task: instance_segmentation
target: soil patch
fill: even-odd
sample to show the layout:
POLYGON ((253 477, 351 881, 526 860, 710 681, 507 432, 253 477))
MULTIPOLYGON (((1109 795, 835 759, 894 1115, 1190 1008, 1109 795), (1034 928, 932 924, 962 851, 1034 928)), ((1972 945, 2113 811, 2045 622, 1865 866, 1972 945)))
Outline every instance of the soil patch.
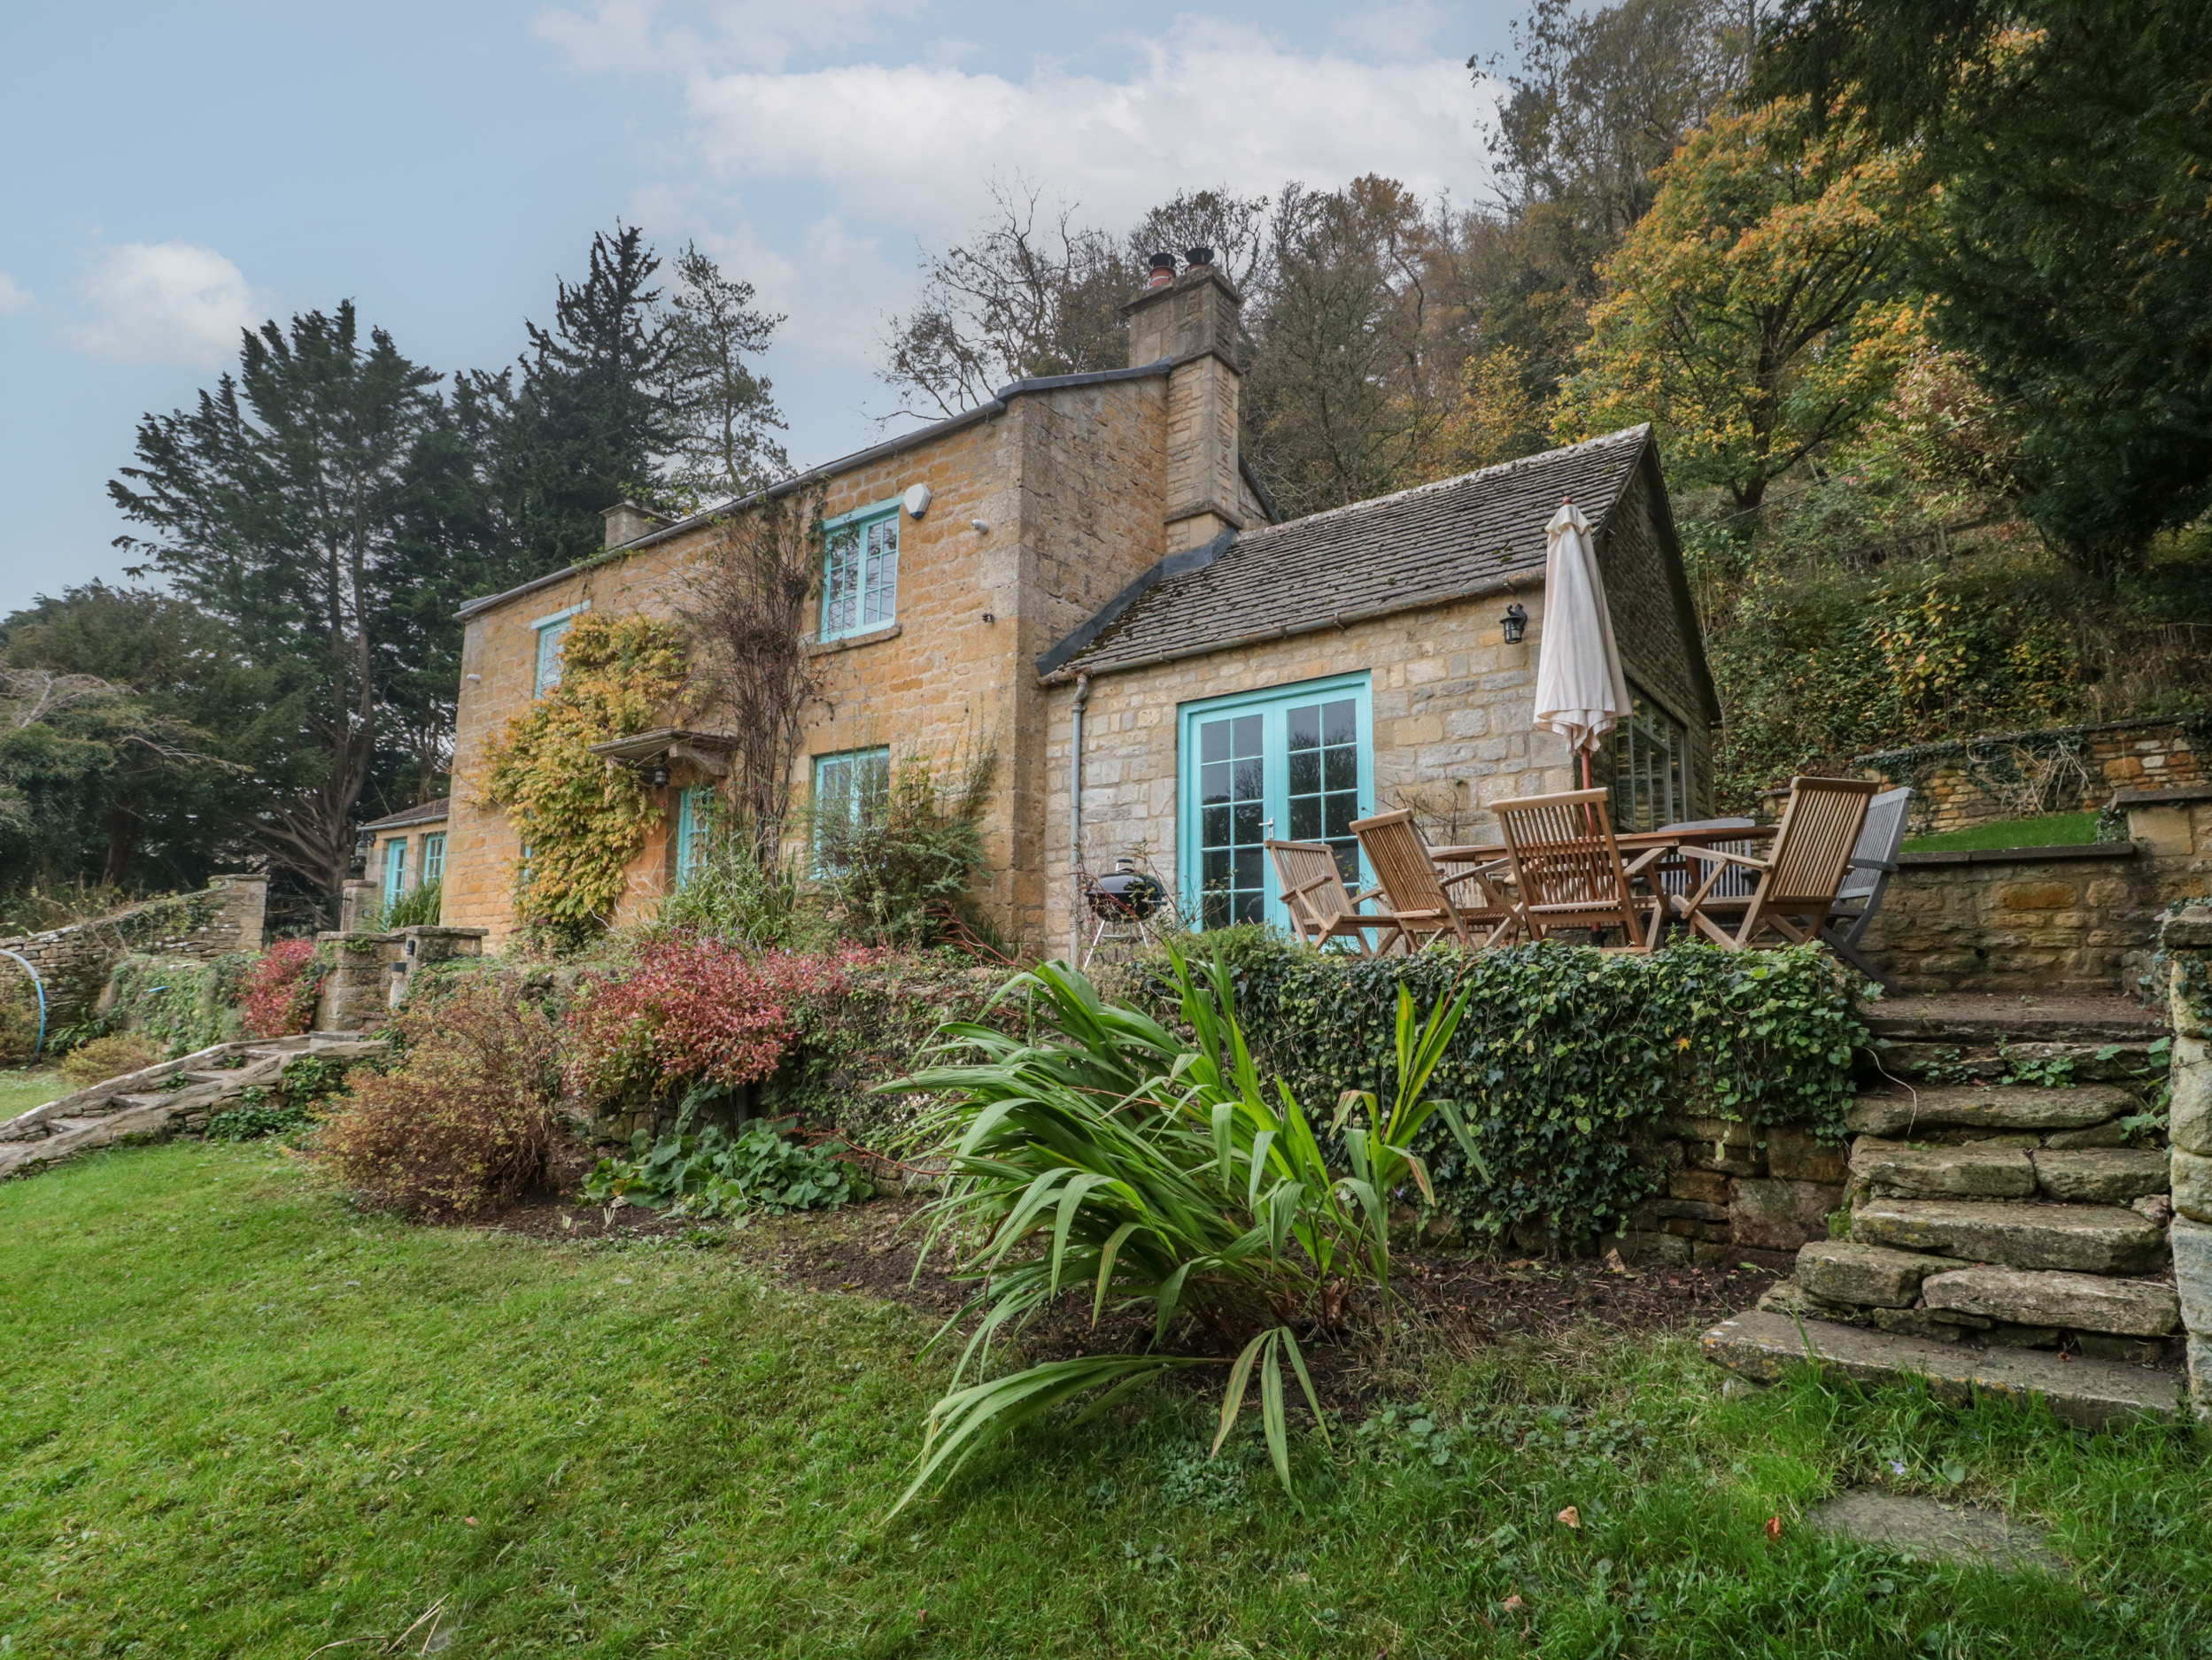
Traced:
POLYGON ((2063 1575, 2067 1564, 2046 1548, 2041 1528, 2012 1522, 2001 1510, 1945 1504, 1929 1497, 1863 1489, 1837 1494, 1814 1509, 1806 1518, 1813 1527, 1923 1560, 1938 1559, 2063 1575))

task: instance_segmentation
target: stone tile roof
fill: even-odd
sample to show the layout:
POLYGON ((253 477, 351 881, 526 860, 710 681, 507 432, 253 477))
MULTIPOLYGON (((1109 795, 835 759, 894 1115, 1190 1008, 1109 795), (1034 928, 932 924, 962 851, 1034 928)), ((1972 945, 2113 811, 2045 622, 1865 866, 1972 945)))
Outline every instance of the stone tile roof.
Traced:
POLYGON ((1598 532, 1653 441, 1649 426, 1640 426, 1458 477, 1222 539, 1210 558, 1180 554, 1156 567, 1037 665, 1042 674, 1099 673, 1158 660, 1446 601, 1492 588, 1509 577, 1540 585, 1546 558, 1545 526, 1565 496, 1571 496, 1598 532))
POLYGON ((418 824, 444 821, 449 816, 449 798, 440 798, 433 801, 415 806, 362 824, 360 828, 364 831, 399 829, 418 824))

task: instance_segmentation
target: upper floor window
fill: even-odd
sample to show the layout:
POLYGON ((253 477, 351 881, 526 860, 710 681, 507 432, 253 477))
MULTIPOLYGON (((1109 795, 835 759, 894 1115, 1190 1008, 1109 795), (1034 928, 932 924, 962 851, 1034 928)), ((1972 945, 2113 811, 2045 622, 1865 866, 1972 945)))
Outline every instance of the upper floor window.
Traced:
POLYGON ((825 642, 890 626, 896 620, 900 503, 895 499, 845 514, 825 525, 826 551, 823 594, 821 637, 825 642))
POLYGON ((536 636, 533 696, 541 696, 552 687, 560 683, 562 675, 561 651, 562 642, 576 616, 589 607, 587 602, 536 621, 531 625, 536 636))
POLYGON ((1632 713, 1611 735, 1613 776, 1611 807, 1616 829, 1625 832, 1647 831, 1694 816, 1690 798, 1688 732, 1682 723, 1632 687, 1632 713))

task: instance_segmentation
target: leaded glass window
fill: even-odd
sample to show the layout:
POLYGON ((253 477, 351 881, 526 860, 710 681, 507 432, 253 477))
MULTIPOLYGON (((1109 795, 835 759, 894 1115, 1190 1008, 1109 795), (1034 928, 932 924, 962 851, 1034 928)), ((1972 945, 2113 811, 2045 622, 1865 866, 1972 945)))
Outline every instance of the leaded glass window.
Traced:
POLYGON ((1613 773, 1611 808, 1616 829, 1625 832, 1646 831, 1696 816, 1690 799, 1688 730, 1663 709, 1632 690, 1632 714, 1617 727, 1611 737, 1613 773))
POLYGON ((830 640, 889 626, 896 620, 899 536, 898 507, 895 503, 879 516, 834 522, 826 532, 827 549, 822 608, 822 638, 830 640))

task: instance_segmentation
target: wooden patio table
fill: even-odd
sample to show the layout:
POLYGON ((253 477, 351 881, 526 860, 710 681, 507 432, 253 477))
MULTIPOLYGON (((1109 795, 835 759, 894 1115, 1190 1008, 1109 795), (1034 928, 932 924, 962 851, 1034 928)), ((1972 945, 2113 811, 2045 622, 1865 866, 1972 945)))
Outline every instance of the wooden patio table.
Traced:
MULTIPOLYGON (((1616 845, 1626 853, 1661 846, 1707 846, 1713 844, 1772 840, 1778 828, 1775 825, 1615 834, 1616 845)), ((1481 864, 1504 860, 1508 851, 1503 843, 1441 846, 1431 849, 1431 857, 1439 863, 1481 864)))

